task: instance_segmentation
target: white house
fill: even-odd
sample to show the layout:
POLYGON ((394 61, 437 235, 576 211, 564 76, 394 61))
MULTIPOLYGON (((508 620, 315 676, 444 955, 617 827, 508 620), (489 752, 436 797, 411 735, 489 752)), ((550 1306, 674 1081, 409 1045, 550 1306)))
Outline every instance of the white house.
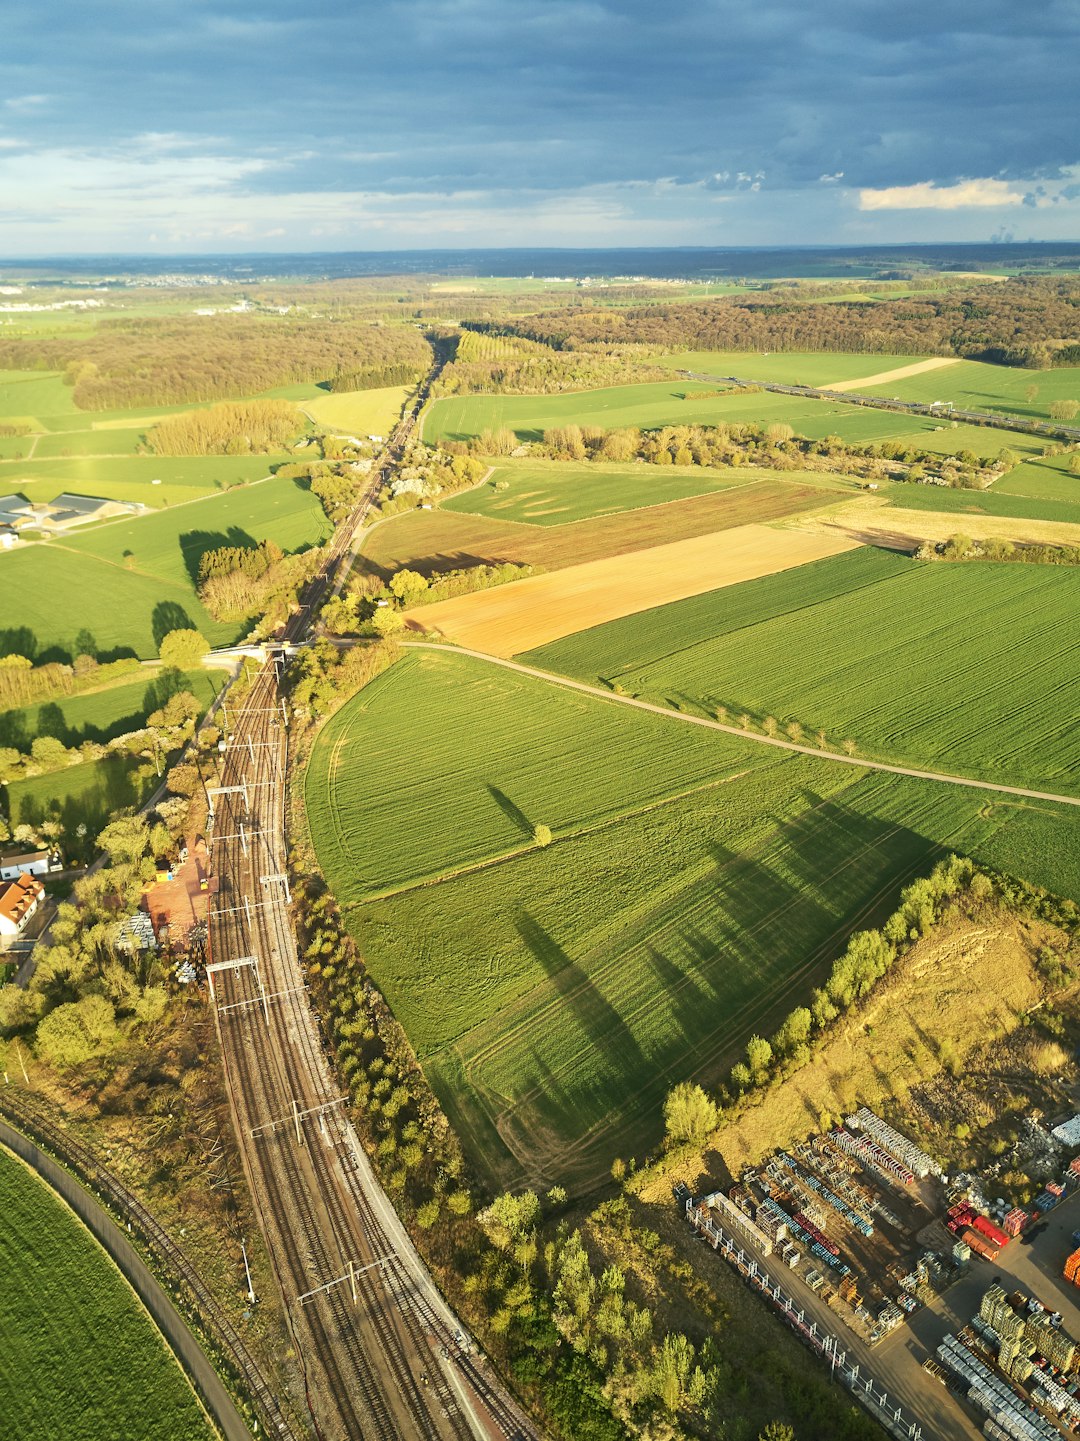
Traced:
POLYGON ((40 882, 31 876, 21 876, 15 880, 0 884, 0 942, 7 942, 19 936, 31 918, 37 911, 44 897, 44 889, 40 882))
POLYGON ((34 852, 18 855, 8 855, 0 856, 0 881, 16 879, 22 875, 43 875, 63 869, 63 859, 59 852, 42 849, 34 852))

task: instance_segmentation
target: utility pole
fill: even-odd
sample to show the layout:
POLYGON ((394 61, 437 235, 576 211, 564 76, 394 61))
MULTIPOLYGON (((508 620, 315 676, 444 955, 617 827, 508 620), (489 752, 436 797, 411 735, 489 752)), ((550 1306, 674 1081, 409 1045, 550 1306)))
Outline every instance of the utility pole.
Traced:
POLYGON ((241 1247, 244 1266, 247 1283, 247 1292, 249 1304, 255 1305, 256 1300, 256 1296, 254 1292, 246 1250, 245 1239, 241 1237, 241 1247))

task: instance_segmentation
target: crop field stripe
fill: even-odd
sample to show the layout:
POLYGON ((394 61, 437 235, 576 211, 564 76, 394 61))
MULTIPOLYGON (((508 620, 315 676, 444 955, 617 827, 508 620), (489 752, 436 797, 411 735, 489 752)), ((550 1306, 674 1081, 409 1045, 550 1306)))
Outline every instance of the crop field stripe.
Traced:
MULTIPOLYGON (((616 695, 567 677, 558 676, 515 661, 458 647, 455 652, 599 698, 612 703, 631 706, 676 721, 705 727, 753 742, 850 766, 957 786, 968 786, 993 792, 1080 807, 1080 798, 966 777, 917 769, 845 755, 749 732, 700 716, 689 715, 663 706, 629 697, 616 695)), ((410 649, 444 649, 435 643, 407 641, 402 643, 410 649)))

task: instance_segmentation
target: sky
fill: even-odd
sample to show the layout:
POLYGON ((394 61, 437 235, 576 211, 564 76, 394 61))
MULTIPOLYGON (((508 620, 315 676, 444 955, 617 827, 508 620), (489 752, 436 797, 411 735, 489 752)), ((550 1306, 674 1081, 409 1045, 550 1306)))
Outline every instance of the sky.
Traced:
POLYGON ((573 0, 156 0, 6 0, 0 60, 0 255, 271 252, 512 246, 885 244, 894 242, 1080 239, 1080 115, 1075 66, 1080 20, 1078 0, 711 0, 573 0))

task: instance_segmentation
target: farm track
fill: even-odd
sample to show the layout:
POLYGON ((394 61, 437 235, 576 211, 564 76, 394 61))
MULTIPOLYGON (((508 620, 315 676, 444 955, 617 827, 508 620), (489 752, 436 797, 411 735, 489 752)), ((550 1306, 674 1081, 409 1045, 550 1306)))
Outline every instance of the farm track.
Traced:
POLYGON ((1047 792, 939 772, 921 770, 822 749, 751 732, 704 717, 677 711, 662 705, 616 694, 609 690, 485 652, 441 643, 405 640, 401 642, 402 648, 433 650, 452 655, 463 655, 565 688, 593 696, 610 703, 629 706, 663 717, 673 722, 701 726, 756 743, 848 766, 945 784, 983 790, 998 794, 1080 807, 1080 797, 1047 792))
MULTIPOLYGON (((283 1297, 317 1434, 324 1438, 362 1438, 366 1441, 465 1441, 477 1435, 535 1441, 537 1434, 476 1357, 456 1319, 443 1302, 375 1179, 335 1085, 304 985, 286 893, 285 790, 288 746, 273 660, 259 674, 235 720, 221 768, 221 786, 242 788, 216 796, 211 857, 220 887, 212 902, 209 938, 212 964, 254 957, 258 962, 216 972, 215 1014, 235 1127, 252 1196, 283 1297)), ((431 379, 413 401, 359 504, 340 528, 283 639, 296 643, 309 632, 318 604, 341 583, 363 518, 408 441, 431 379)))

